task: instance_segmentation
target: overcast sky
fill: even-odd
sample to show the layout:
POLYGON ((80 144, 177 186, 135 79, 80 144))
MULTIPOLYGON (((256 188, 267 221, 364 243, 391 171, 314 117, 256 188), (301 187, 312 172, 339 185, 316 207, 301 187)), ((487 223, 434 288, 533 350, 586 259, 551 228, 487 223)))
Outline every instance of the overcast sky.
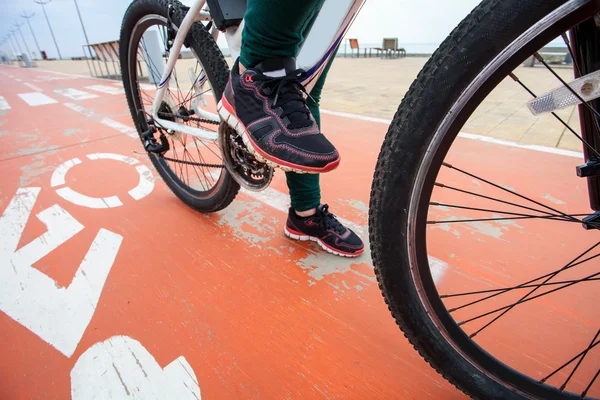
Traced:
MULTIPOLYGON (((433 0, 368 0, 347 36, 357 38, 364 43, 380 43, 383 37, 398 37, 400 44, 413 43, 440 43, 453 28, 465 17, 480 0, 455 0, 451 1, 433 0)), ((130 0, 78 0, 79 5, 91 44, 118 39, 121 20, 130 0)), ((45 6, 60 49, 64 58, 83 55, 81 47, 85 42, 73 0, 54 0, 45 6)), ((40 5, 35 4, 33 0, 0 0, 0 38, 4 36, 15 22, 26 22, 20 15, 24 10, 28 13, 35 12, 35 16, 30 20, 37 37, 41 49, 46 51, 50 57, 56 57, 57 53, 40 5)), ((28 26, 25 24, 20 28, 31 51, 37 51, 28 26)), ((19 33, 19 43, 24 48, 19 33)), ((9 50, 6 44, 2 49, 9 50)))

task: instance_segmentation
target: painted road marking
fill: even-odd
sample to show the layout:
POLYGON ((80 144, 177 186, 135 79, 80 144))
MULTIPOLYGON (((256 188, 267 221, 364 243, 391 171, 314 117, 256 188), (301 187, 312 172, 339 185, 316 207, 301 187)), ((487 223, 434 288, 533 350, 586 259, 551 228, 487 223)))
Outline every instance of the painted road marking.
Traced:
POLYGON ((152 173, 150 169, 144 165, 139 165, 135 167, 138 172, 140 176, 140 180, 137 186, 128 192, 129 195, 136 200, 140 200, 148 195, 153 191, 154 187, 154 178, 152 173))
MULTIPOLYGON (((139 83, 139 87, 144 90, 155 90, 157 89, 155 85, 143 83, 139 83)), ((124 87, 123 83, 121 82, 115 82, 114 85, 122 87, 124 87)))
POLYGON ((60 246, 81 231, 84 227, 60 206, 55 205, 38 213, 37 218, 46 225, 48 231, 17 250, 22 235, 41 188, 20 188, 0 218, 0 259, 5 261, 5 267, 0 269, 0 310, 21 324, 69 358, 76 348, 92 318, 102 290, 122 242, 122 237, 105 229, 100 229, 68 287, 61 287, 51 278, 31 265, 36 262, 60 246))
POLYGON ((64 103, 64 105, 72 110, 80 113, 84 115, 89 118, 93 118, 96 114, 91 110, 86 109, 83 107, 74 103, 64 103))
MULTIPOLYGON (((581 159, 583 158, 583 154, 579 152, 544 146, 524 144, 505 140, 497 139, 485 136, 464 132, 460 132, 458 136, 462 138, 507 146, 559 155, 569 156, 581 159)), ((387 119, 377 118, 354 114, 321 109, 321 113, 340 117, 384 124, 389 126, 392 121, 387 119)))
POLYGON ((109 159, 119 161, 126 163, 130 165, 136 165, 138 162, 138 160, 134 158, 125 156, 119 154, 107 153, 94 153, 96 154, 91 154, 87 155, 87 158, 91 160, 105 159, 109 159))
POLYGON ((123 89, 120 89, 115 87, 99 85, 95 85, 91 86, 87 86, 84 88, 100 92, 109 94, 114 95, 124 94, 125 93, 123 89))
POLYGON ((43 91, 42 89, 36 86, 26 82, 23 83, 23 84, 33 90, 36 91, 40 92, 43 91))
POLYGON ((140 138, 136 129, 121 123, 108 118, 104 118, 99 122, 106 126, 110 127, 133 138, 140 138))
POLYGON ((3 96, 0 96, 0 111, 4 111, 12 109, 11 108, 10 106, 3 96))
POLYGON ((28 105, 33 106, 38 106, 50 104, 58 103, 58 101, 42 93, 38 92, 33 92, 31 93, 26 93, 18 94, 19 97, 25 101, 28 105))
POLYGON ((74 100, 81 100, 93 98, 97 98, 98 96, 94 94, 89 93, 75 89, 71 88, 68 88, 64 89, 56 89, 53 91, 64 96, 70 98, 74 100))
POLYGON ((107 340, 93 345, 79 357, 71 372, 71 395, 73 400, 114 399, 134 398, 138 399, 183 400, 201 400, 201 394, 200 387, 193 369, 182 355, 162 369, 156 360, 141 343, 127 336, 113 336, 107 340))
MULTIPOLYGON (((136 168, 140 177, 138 185, 127 193, 136 200, 140 200, 150 194, 154 188, 154 178, 150 169, 144 165, 137 165, 136 168)), ((107 153, 97 153, 86 155, 90 160, 105 159, 110 159, 126 163, 130 165, 134 165, 138 163, 138 160, 133 158, 117 154, 107 153)))
MULTIPOLYGON (((149 195, 154 190, 154 178, 150 169, 143 165, 139 165, 136 159, 118 154, 108 153, 96 153, 87 155, 87 158, 91 160, 108 159, 122 162, 134 166, 140 177, 138 184, 127 193, 135 200, 139 200, 149 195)), ((117 195, 103 198, 91 197, 80 193, 68 187, 63 187, 56 190, 56 193, 64 199, 74 204, 85 207, 95 209, 110 208, 121 207, 123 204, 117 195)), ((51 178, 51 187, 56 187, 65 185, 65 177, 69 169, 82 163, 80 159, 76 158, 64 162, 55 169, 51 178)))
POLYGON ((81 160, 74 158, 63 163, 56 168, 52 175, 51 180, 51 187, 61 186, 65 184, 65 176, 69 169, 75 165, 81 164, 81 160))
POLYGON ((89 118, 95 119, 104 125, 114 129, 129 136, 133 138, 139 138, 139 136, 136 129, 121 123, 108 118, 103 118, 99 116, 92 111, 81 106, 73 103, 65 103, 64 105, 72 110, 82 114, 89 118))
POLYGON ((118 196, 114 196, 102 198, 92 197, 82 194, 68 187, 64 187, 56 190, 56 193, 65 200, 80 206, 94 209, 111 208, 119 207, 123 205, 118 196))

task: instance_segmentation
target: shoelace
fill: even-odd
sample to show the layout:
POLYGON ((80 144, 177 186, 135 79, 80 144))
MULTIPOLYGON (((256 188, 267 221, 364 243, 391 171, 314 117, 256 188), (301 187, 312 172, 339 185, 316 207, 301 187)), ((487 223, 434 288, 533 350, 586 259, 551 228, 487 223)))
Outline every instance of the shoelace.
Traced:
POLYGON ((265 81, 262 90, 264 95, 270 96, 274 93, 273 107, 280 106, 283 110, 281 118, 289 117, 291 123, 289 129, 303 128, 311 125, 310 112, 306 105, 306 101, 302 94, 305 93, 309 98, 310 96, 304 87, 299 81, 306 76, 306 70, 298 69, 287 74, 286 76, 273 78, 265 75, 257 75, 253 78, 258 81, 265 81))
POLYGON ((325 204, 318 207, 316 217, 321 221, 323 225, 326 230, 332 230, 337 233, 341 235, 345 233, 346 229, 337 219, 335 215, 329 212, 329 205, 325 204))

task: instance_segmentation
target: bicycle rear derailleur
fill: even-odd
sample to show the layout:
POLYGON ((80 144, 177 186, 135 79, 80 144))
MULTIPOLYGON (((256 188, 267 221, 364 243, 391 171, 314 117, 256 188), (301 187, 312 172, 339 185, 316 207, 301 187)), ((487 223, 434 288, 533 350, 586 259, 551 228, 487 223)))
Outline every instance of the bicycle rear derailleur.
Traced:
POLYGON ((251 191, 262 191, 268 187, 274 175, 274 169, 263 163, 257 161, 255 157, 250 153, 235 129, 231 129, 224 121, 219 125, 219 140, 225 166, 234 179, 244 188, 251 191))

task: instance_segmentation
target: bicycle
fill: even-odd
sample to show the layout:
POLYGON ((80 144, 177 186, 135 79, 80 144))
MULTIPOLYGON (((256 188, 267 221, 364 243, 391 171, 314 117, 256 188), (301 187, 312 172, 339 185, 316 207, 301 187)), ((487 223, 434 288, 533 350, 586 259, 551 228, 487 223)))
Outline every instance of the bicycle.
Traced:
MULTIPOLYGON (((600 394, 598 357, 594 358, 594 348, 600 341, 597 311, 586 305, 594 292, 584 285, 599 279, 600 242, 597 235, 600 227, 600 146, 598 72, 600 65, 600 0, 484 0, 449 36, 429 60, 400 105, 381 148, 372 186, 369 220, 371 245, 375 272, 386 303, 400 328, 426 361, 456 387, 474 398, 520 399, 525 398, 555 399, 584 398, 600 394), (522 88, 533 100, 526 102, 534 114, 551 113, 567 131, 583 143, 585 160, 576 173, 587 181, 590 212, 564 212, 540 199, 539 194, 527 195, 528 187, 507 187, 505 182, 499 182, 463 167, 465 146, 461 129, 475 115, 479 115, 493 89, 505 84, 505 79, 522 88), (479 256, 470 243, 466 248, 456 239, 451 250, 465 250, 444 282, 436 282, 431 254, 448 244, 448 235, 460 236, 459 228, 445 228, 455 224, 518 224, 522 227, 538 228, 543 232, 527 236, 535 239, 536 249, 522 243, 518 252, 499 251, 496 243, 479 256), (532 54, 557 81, 554 89, 540 97, 513 71, 532 54), (565 69, 558 72, 537 52, 547 43, 561 35, 574 61, 575 81, 567 84, 565 69), (561 223, 570 246, 584 248, 557 269, 544 273, 545 265, 566 258, 563 250, 546 242, 544 235, 548 221, 561 223), (555 334, 551 339, 569 341, 569 349, 554 349, 530 356, 524 350, 540 350, 560 316, 565 330, 578 321, 565 340, 555 334), (581 125, 580 134, 559 113, 563 105, 578 106, 581 125), (526 337, 522 324, 532 321, 541 333, 539 339, 526 337), (566 311, 556 312, 557 301, 546 300, 555 292, 566 311), (523 268, 506 272, 504 257, 523 268), (517 259, 528 250, 531 254, 529 263, 517 259), (501 336, 487 336, 492 326, 498 329, 501 336), (581 290, 560 294, 575 286, 581 290), (451 217, 452 209, 463 214, 451 217), (579 270, 584 277, 572 277, 579 270), (466 289, 474 281, 476 289, 466 289)), ((197 1, 189 8, 173 0, 137 0, 129 7, 122 25, 120 53, 123 81, 130 110, 144 148, 166 184, 185 204, 201 212, 219 211, 231 203, 240 189, 263 190, 270 184, 274 169, 250 155, 238 133, 217 117, 218 103, 228 78, 228 64, 216 44, 218 33, 224 31, 233 59, 239 54, 245 2, 229 0, 197 1), (178 76, 182 76, 184 60, 179 61, 182 45, 192 50, 194 66, 187 70, 189 89, 182 91, 178 76)), ((308 71, 304 84, 309 90, 339 44, 364 2, 351 0, 342 5, 326 2, 299 56, 297 63, 308 71)), ((503 148, 497 155, 511 155, 504 161, 482 157, 474 169, 488 163, 493 171, 521 171, 510 164, 518 156, 503 148)), ((551 163, 524 166, 561 179, 557 167, 571 162, 553 158, 551 163)), ((582 191, 576 183, 573 198, 582 191)))

